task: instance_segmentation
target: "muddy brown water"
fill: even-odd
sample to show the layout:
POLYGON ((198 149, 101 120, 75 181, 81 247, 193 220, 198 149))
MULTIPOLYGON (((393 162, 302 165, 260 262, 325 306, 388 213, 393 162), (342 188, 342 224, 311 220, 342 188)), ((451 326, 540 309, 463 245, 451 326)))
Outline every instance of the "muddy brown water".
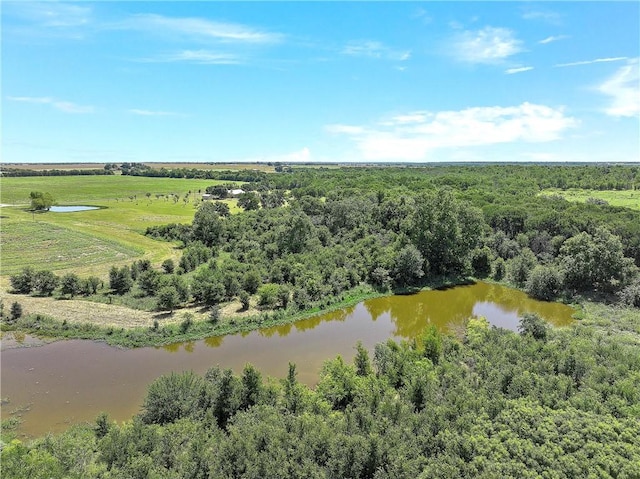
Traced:
POLYGON ((289 362, 296 362, 299 380, 310 385, 315 384, 322 362, 339 354, 349 361, 353 359, 355 343, 359 340, 370 350, 378 343, 389 338, 408 339, 417 337, 427 325, 433 324, 445 331, 460 328, 471 315, 484 316, 494 325, 515 330, 523 313, 535 312, 556 327, 571 324, 573 309, 563 304, 534 301, 522 292, 497 285, 480 282, 475 284, 402 296, 393 296, 368 300, 351 307, 287 325, 262 329, 247 333, 165 346, 123 350, 98 342, 79 340, 59 341, 37 347, 7 349, 1 352, 1 390, 3 419, 13 414, 21 416, 20 434, 31 437, 62 430, 75 423, 94 420, 101 411, 108 412, 111 418, 122 422, 139 412, 148 384, 160 375, 175 371, 193 370, 201 375, 210 367, 217 365, 240 372, 246 363, 253 363, 266 376, 285 377, 289 362))

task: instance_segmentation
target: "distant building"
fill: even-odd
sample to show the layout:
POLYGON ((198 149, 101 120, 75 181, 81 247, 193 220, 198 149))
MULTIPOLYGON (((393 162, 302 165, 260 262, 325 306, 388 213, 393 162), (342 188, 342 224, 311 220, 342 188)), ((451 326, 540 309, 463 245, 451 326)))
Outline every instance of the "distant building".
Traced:
POLYGON ((228 195, 231 196, 235 197, 239 196, 244 193, 245 193, 245 191, 241 189, 232 189, 227 191, 228 195))
POLYGON ((209 200, 213 199, 213 195, 211 194, 202 194, 202 200, 209 200))

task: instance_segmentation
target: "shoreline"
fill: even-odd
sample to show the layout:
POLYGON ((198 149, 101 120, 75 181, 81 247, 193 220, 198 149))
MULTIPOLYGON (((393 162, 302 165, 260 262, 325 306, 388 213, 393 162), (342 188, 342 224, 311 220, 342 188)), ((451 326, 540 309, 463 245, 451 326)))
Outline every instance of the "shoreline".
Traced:
MULTIPOLYGON (((4 333, 10 332, 28 334, 43 341, 42 345, 58 340, 71 339, 102 341, 113 347, 132 348, 158 346, 254 331, 259 329, 290 324, 353 306, 365 300, 387 296, 413 294, 420 291, 471 284, 476 279, 445 277, 426 282, 419 287, 398 289, 380 292, 368 285, 361 285, 341 295, 342 299, 325 306, 318 306, 304 311, 278 310, 259 311, 251 315, 229 315, 214 323, 206 319, 195 319, 192 310, 202 307, 178 309, 171 316, 171 321, 160 325, 142 326, 134 324, 130 326, 106 326, 90 322, 60 320, 47 314, 35 313, 24 316, 14 323, 3 322, 0 329, 4 333)), ((133 313, 157 314, 120 307, 133 313)), ((82 302, 103 307, 112 307, 102 303, 82 302)), ((16 345, 16 348, 33 346, 16 345)), ((18 298, 23 295, 11 295, 18 298)), ((200 318, 207 316, 200 313, 200 318)))

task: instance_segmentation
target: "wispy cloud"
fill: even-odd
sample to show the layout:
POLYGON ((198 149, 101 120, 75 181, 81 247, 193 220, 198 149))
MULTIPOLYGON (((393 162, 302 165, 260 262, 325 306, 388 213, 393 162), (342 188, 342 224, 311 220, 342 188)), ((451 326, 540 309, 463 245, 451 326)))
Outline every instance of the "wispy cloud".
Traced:
POLYGON ((81 5, 54 1, 38 2, 27 1, 19 2, 2 2, 2 16, 11 18, 11 22, 5 22, 3 17, 3 35, 15 35, 20 38, 35 39, 40 39, 44 38, 83 39, 95 24, 92 6, 84 4, 81 5))
POLYGON ((178 52, 163 54, 153 57, 136 60, 145 63, 161 63, 184 62, 204 64, 230 65, 244 63, 239 56, 231 53, 223 53, 206 50, 183 50, 178 52))
POLYGON ((547 44, 565 39, 569 38, 569 36, 567 35, 559 35, 555 36, 549 36, 537 42, 540 44, 547 44))
POLYGON ((155 14, 139 14, 131 16, 113 27, 117 28, 150 32, 160 34, 175 34, 192 38, 192 39, 211 40, 222 42, 247 43, 254 44, 277 43, 284 39, 284 35, 277 33, 262 31, 242 24, 214 21, 202 18, 192 17, 181 18, 177 17, 171 17, 155 14))
POLYGON ((129 109, 128 111, 129 113, 141 116, 184 116, 183 114, 175 112, 161 111, 148 110, 142 109, 129 109))
POLYGON ((345 55, 399 61, 404 61, 410 58, 411 54, 410 50, 396 50, 388 47, 377 41, 362 40, 349 42, 342 50, 341 53, 345 55))
POLYGON ((510 68, 506 70, 505 71, 506 74, 513 74, 520 73, 532 70, 535 68, 531 66, 526 66, 524 67, 520 67, 510 68))
POLYGON ((611 97, 611 103, 605 111, 608 115, 618 117, 637 117, 640 113, 640 67, 639 58, 628 60, 627 65, 620 68, 609 78, 599 86, 599 91, 604 94, 611 97))
POLYGON ((516 38, 512 30, 505 28, 497 28, 488 26, 480 30, 472 31, 466 30, 455 35, 452 41, 452 50, 456 59, 463 62, 478 64, 492 64, 499 63, 509 57, 522 51, 522 42, 516 38))
POLYGON ((597 63, 601 63, 614 62, 619 61, 628 60, 628 57, 609 57, 607 58, 600 58, 592 60, 572 62, 568 63, 556 64, 555 67, 565 67, 585 65, 597 63))
POLYGON ((92 10, 91 6, 49 1, 47 2, 8 2, 2 6, 11 15, 36 24, 43 27, 67 28, 88 25, 92 20, 92 10))
POLYGON ((10 96, 6 98, 11 101, 19 102, 48 105, 60 111, 67 113, 79 114, 88 113, 92 113, 95 109, 91 106, 83 106, 72 102, 46 97, 18 97, 10 96))
POLYGON ((562 23, 562 15, 557 12, 549 10, 537 9, 531 9, 529 8, 524 11, 522 15, 522 19, 529 20, 542 21, 550 24, 557 25, 562 23))
POLYGON ((419 111, 396 116, 369 126, 347 125, 341 124, 327 125, 326 130, 331 133, 346 135, 354 142, 365 160, 374 161, 386 160, 425 161, 434 150, 443 149, 457 149, 504 143, 525 142, 547 142, 559 139, 564 131, 578 125, 577 120, 564 114, 563 109, 527 103, 516 106, 508 107, 478 107, 455 111, 444 111, 433 113, 419 111))

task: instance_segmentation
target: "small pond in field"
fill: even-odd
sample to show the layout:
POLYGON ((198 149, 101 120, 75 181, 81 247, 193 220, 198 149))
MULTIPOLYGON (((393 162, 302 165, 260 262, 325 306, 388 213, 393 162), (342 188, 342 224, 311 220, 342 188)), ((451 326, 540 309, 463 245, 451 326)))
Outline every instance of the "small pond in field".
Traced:
POLYGON ((94 206, 68 205, 70 206, 51 206, 49 210, 51 212, 61 213, 76 212, 96 210, 101 208, 94 206))
POLYGON ((121 422, 139 411, 148 384, 160 375, 175 371, 193 370, 201 375, 212 366, 230 367, 239 374, 246 363, 252 363, 265 375, 279 377, 286 376, 289 361, 297 364, 299 380, 310 385, 315 384, 322 362, 339 354, 350 362, 354 356, 354 346, 359 339, 369 351, 378 343, 390 338, 409 339, 419 336, 426 326, 434 325, 444 331, 460 331, 470 316, 484 316, 495 326, 516 330, 521 315, 529 312, 537 314, 554 326, 566 326, 572 322, 573 309, 564 304, 535 301, 520 291, 493 284, 478 282, 473 284, 407 295, 370 299, 353 306, 290 324, 256 330, 251 332, 159 347, 151 347, 127 350, 114 348, 103 343, 79 340, 60 341, 37 347, 2 350, 2 396, 10 401, 1 407, 4 415, 23 407, 21 433, 33 436, 64 429, 74 423, 93 420, 102 411, 108 412, 111 418, 121 422))

